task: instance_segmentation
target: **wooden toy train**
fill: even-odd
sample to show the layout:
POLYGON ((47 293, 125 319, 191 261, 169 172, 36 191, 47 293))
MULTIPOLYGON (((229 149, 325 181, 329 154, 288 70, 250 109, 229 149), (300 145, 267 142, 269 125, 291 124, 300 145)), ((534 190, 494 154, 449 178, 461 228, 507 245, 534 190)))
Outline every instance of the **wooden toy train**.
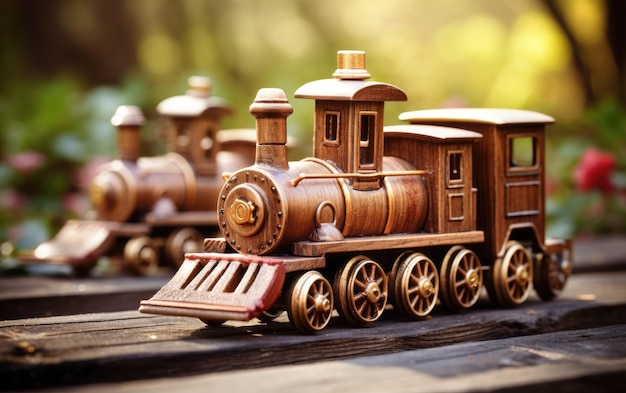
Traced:
POLYGON ((102 166, 90 185, 89 194, 96 218, 92 219, 68 221, 56 236, 35 248, 34 257, 39 260, 70 264, 80 273, 92 268, 99 257, 106 254, 123 256, 123 265, 140 274, 149 274, 159 265, 159 261, 171 261, 178 267, 186 252, 202 251, 204 235, 218 233, 216 207, 218 194, 224 182, 221 174, 252 164, 254 155, 254 133, 244 130, 219 130, 220 119, 233 112, 224 100, 211 95, 211 86, 208 77, 190 77, 187 94, 168 98, 158 104, 157 112, 169 121, 167 132, 167 154, 153 157, 140 157, 140 131, 145 119, 140 109, 135 106, 120 106, 110 122, 118 128, 116 160, 102 166))
POLYGON ((406 101, 406 94, 391 84, 369 81, 363 51, 340 51, 334 78, 307 83, 296 91, 295 97, 315 99, 313 157, 294 162, 287 162, 286 119, 293 111, 282 89, 260 89, 249 110, 256 119, 257 141, 255 165, 230 173, 218 199, 219 224, 223 237, 205 240, 206 253, 190 253, 171 281, 149 300, 141 301, 140 312, 195 317, 211 324, 232 320, 268 319, 285 310, 296 329, 310 334, 326 327, 334 309, 350 324, 358 327, 378 320, 389 302, 400 314, 413 319, 426 318, 438 300, 452 310, 466 310, 476 304, 484 283, 491 299, 505 307, 523 304, 534 287, 543 300, 558 296, 571 270, 571 243, 565 239, 546 239, 544 232, 544 207, 545 126, 554 122, 550 116, 528 111, 503 109, 444 109, 409 112, 399 116, 410 124, 383 127, 384 101, 406 101))

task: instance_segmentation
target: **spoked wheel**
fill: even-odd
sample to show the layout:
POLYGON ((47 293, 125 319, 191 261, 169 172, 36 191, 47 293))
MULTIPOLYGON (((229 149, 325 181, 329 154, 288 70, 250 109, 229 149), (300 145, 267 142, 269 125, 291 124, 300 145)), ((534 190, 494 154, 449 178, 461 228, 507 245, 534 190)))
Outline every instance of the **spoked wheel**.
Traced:
POLYGON ((154 274, 158 268, 159 258, 158 252, 154 243, 149 237, 145 236, 131 238, 124 247, 124 264, 128 267, 135 273, 141 275, 147 275, 154 274))
POLYGON ((474 252, 461 246, 454 246, 447 253, 442 263, 440 275, 441 281, 441 300, 443 305, 449 309, 459 311, 467 309, 473 306, 479 298, 483 280, 482 267, 479 259, 474 252))
POLYGON ((169 260, 174 266, 179 266, 183 263, 185 253, 198 252, 203 251, 203 246, 204 238, 201 233, 196 230, 197 229, 186 227, 188 228, 180 228, 171 233, 166 240, 166 253, 169 260))
POLYGON ((331 285, 327 279, 320 273, 316 271, 307 271, 294 280, 287 294, 287 309, 290 321, 301 333, 314 333, 321 330, 326 327, 330 320, 333 308, 333 293, 331 285))
POLYGON ((337 272, 334 282, 335 293, 338 297, 338 312, 347 322, 354 326, 361 326, 375 321, 382 315, 388 299, 388 287, 387 276, 380 265, 364 256, 358 256, 353 258, 337 272))
POLYGON ((571 272, 571 263, 568 255, 561 252, 557 252, 549 254, 539 254, 536 261, 534 282, 535 290, 543 301, 551 300, 559 295, 563 289, 571 272))
POLYGON ((408 318, 415 319, 421 319, 427 316, 435 306, 439 290, 439 278, 435 264, 427 257, 420 253, 414 253, 409 251, 400 255, 395 261, 391 276, 392 296, 394 300, 394 305, 397 311, 408 318))
POLYGON ((521 244, 516 241, 508 241, 504 257, 495 260, 490 274, 491 280, 490 286, 488 286, 490 297, 499 304, 503 306, 516 306, 522 304, 527 298, 532 290, 533 266, 532 259, 529 253, 521 244))

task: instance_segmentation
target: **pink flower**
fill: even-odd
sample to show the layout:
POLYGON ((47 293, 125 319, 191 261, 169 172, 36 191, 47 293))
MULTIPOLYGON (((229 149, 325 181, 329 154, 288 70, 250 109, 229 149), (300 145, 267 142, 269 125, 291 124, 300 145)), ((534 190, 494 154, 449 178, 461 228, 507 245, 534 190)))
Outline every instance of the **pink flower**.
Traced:
POLYGON ((545 191, 548 196, 552 195, 556 193, 558 189, 558 182, 553 178, 549 176, 546 176, 545 181, 545 191))
POLYGON ((8 165, 18 172, 23 173, 28 173, 42 166, 45 160, 44 155, 38 152, 34 151, 25 151, 23 152, 17 153, 10 156, 6 159, 8 165))
POLYGON ((67 193, 62 196, 62 204, 64 209, 78 216, 83 216, 88 209, 88 203, 85 196, 81 194, 77 193, 67 193))
POLYGON ((607 194, 613 192, 614 186, 611 180, 611 174, 615 168, 616 160, 613 154, 607 152, 603 152, 593 147, 585 150, 579 163, 574 170, 574 179, 576 187, 579 191, 586 192, 597 189, 607 194))
POLYGON ((9 189, 0 191, 0 206, 7 211, 16 211, 22 209, 26 201, 24 195, 12 189, 9 189))

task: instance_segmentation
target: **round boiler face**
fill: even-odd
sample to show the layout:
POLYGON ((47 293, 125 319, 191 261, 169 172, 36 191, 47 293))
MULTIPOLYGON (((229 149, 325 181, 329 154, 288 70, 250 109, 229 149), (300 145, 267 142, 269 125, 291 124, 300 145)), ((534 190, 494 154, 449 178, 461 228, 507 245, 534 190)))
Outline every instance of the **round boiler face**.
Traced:
POLYGON ((286 206, 284 206, 284 198, 280 189, 269 174, 258 170, 247 169, 236 173, 223 185, 218 204, 218 212, 220 216, 220 229, 228 242, 237 252, 256 255, 264 255, 270 253, 279 247, 284 234, 284 224, 286 217, 286 206))
POLYGON ((136 202, 136 184, 135 179, 131 172, 125 167, 121 165, 111 165, 96 176, 91 183, 89 189, 89 194, 91 202, 98 215, 98 219, 113 221, 127 221, 131 216, 135 208, 136 202))

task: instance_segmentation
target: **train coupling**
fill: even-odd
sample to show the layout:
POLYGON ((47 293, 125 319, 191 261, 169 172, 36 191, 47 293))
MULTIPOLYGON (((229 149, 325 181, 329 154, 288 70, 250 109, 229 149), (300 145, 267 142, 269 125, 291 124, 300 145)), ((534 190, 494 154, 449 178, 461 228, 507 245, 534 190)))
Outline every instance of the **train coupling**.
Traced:
POLYGON ((171 280, 151 298, 141 302, 139 311, 143 313, 179 316, 195 317, 205 321, 250 320, 270 308, 279 296, 285 280, 286 271, 283 261, 279 258, 253 256, 223 253, 190 253, 185 255, 185 260, 171 280))

